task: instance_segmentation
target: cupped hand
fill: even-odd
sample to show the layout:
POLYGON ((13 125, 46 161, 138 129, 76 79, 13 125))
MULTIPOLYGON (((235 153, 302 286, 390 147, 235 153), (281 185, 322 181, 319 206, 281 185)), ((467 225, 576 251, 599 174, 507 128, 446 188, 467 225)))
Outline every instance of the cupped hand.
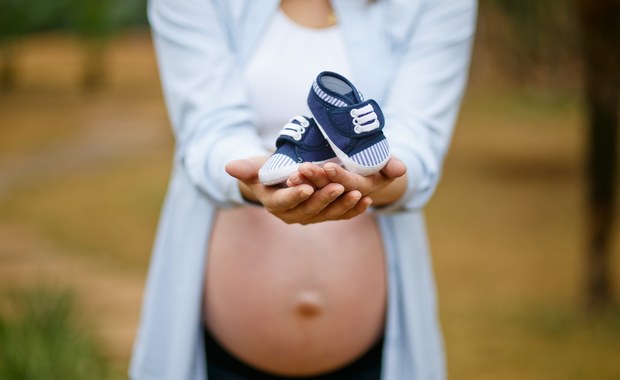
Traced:
POLYGON ((351 172, 336 164, 332 163, 325 164, 322 168, 316 165, 309 163, 305 163, 300 165, 298 173, 291 175, 287 181, 288 186, 310 185, 315 189, 321 189, 329 184, 338 183, 344 187, 345 192, 358 191, 364 196, 368 196, 373 199, 374 205, 384 205, 395 201, 402 196, 406 187, 406 167, 403 162, 393 156, 381 171, 368 176, 362 176, 351 172))
POLYGON ((266 186, 260 183, 258 176, 258 171, 265 161, 266 157, 258 157, 248 159, 232 161, 226 165, 227 173, 238 179, 241 191, 244 197, 250 201, 260 203, 271 213, 288 224, 294 223, 307 224, 333 220, 349 219, 365 212, 372 202, 370 198, 364 196, 357 190, 347 191, 343 185, 338 183, 326 183, 320 189, 306 183, 302 183, 288 187, 266 186))

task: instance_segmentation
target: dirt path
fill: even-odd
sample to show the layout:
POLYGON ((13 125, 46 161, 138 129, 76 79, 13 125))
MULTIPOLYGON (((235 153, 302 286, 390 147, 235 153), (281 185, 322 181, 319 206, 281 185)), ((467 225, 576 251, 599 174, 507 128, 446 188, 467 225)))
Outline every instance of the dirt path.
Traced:
MULTIPOLYGON (((169 140, 163 107, 155 108, 153 104, 160 105, 148 99, 137 102, 137 107, 128 109, 122 98, 111 97, 73 102, 67 94, 62 104, 72 116, 65 119, 64 123, 73 124, 75 130, 51 141, 11 152, 3 152, 0 148, 0 197, 13 186, 58 176, 78 170, 86 170, 110 160, 133 155, 137 152, 143 152, 150 149, 161 149, 169 140)), ((62 117, 50 117, 52 105, 41 99, 2 99, 7 103, 12 103, 16 107, 23 107, 24 103, 39 110, 41 115, 39 123, 63 124, 62 117)), ((29 126, 29 128, 42 128, 39 126, 29 126)), ((47 128, 55 128, 48 125, 47 128)))

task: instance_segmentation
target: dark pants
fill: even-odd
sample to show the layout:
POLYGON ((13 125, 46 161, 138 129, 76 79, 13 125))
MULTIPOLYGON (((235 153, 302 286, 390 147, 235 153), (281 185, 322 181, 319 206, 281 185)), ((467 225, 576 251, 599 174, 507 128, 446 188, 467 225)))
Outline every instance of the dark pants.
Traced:
POLYGON ((347 366, 331 372, 317 376, 305 377, 284 377, 269 374, 248 365, 238 359, 228 352, 221 346, 216 341, 205 328, 205 345, 207 358, 208 374, 208 380, 295 380, 380 380, 381 375, 382 355, 383 339, 380 339, 374 346, 352 363, 347 366))

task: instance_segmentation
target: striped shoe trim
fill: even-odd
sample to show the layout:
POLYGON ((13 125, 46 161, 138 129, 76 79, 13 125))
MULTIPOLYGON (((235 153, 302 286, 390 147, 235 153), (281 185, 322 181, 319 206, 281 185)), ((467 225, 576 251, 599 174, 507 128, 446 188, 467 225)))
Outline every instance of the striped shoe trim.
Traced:
POLYGON ((288 156, 281 154, 273 154, 270 158, 263 166, 261 170, 265 171, 266 170, 276 170, 288 166, 296 164, 294 160, 288 156))
POLYGON ((368 148, 350 157, 352 161, 359 165, 369 167, 373 167, 382 164, 389 156, 390 152, 389 145, 386 138, 368 148))
POLYGON ((339 107, 344 107, 348 106, 348 104, 338 99, 327 94, 323 91, 320 88, 317 82, 315 80, 312 86, 312 87, 315 93, 323 100, 334 106, 339 107))

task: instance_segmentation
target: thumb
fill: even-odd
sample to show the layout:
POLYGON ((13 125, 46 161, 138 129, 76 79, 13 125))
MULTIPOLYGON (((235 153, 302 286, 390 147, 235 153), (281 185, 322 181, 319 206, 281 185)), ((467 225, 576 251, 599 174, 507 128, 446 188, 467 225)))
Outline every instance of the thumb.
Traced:
POLYGON ((392 157, 387 164, 382 170, 383 174, 390 178, 397 178, 402 176, 406 173, 407 169, 405 164, 400 160, 394 157, 392 157))
POLYGON ((242 159, 228 162, 225 167, 226 172, 230 175, 242 181, 252 181, 258 179, 258 172, 264 160, 254 159, 242 159))

